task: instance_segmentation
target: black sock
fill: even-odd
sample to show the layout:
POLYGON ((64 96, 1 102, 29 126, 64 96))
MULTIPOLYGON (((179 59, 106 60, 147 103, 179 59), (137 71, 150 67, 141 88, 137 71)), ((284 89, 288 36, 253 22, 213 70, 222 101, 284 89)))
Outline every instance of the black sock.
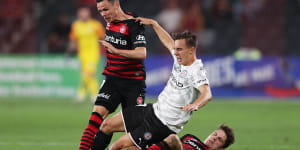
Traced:
POLYGON ((112 138, 112 135, 108 135, 99 130, 96 134, 95 137, 95 138, 92 144, 91 149, 92 150, 105 150, 105 149, 109 144, 112 138))

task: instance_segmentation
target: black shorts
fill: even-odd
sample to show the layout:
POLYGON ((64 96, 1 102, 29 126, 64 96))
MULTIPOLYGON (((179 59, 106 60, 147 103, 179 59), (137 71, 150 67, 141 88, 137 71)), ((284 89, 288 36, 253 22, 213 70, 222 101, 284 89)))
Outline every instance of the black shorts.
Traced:
POLYGON ((176 133, 172 131, 158 119, 154 113, 153 109, 152 104, 147 104, 142 105, 138 105, 133 107, 129 107, 125 109, 122 110, 123 121, 124 123, 125 129, 127 133, 129 132, 131 139, 139 149, 143 149, 147 148, 153 144, 161 141, 165 138, 171 134, 172 134, 176 133))
POLYGON ((133 106, 141 104, 144 104, 146 88, 145 80, 127 79, 119 78, 117 77, 107 76, 105 81, 98 93, 97 100, 96 98, 95 105, 100 105, 106 107, 109 111, 110 113, 114 112, 120 103, 121 103, 123 109, 129 106, 133 106))

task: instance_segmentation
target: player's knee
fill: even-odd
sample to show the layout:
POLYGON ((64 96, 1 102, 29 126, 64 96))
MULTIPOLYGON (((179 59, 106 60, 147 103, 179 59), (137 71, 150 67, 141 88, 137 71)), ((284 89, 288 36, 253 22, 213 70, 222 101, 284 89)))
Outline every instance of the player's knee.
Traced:
POLYGON ((117 142, 115 143, 113 143, 110 148, 109 150, 119 150, 123 148, 123 145, 121 143, 117 142))
POLYGON ((113 126, 111 122, 111 118, 107 118, 109 119, 105 119, 101 125, 100 128, 101 131, 107 134, 111 134, 113 131, 113 126))
POLYGON ((180 148, 181 142, 179 138, 176 134, 172 134, 168 136, 165 140, 165 141, 168 145, 170 148, 171 149, 178 149, 179 146, 180 148))
POLYGON ((108 109, 103 106, 96 106, 95 104, 93 111, 94 112, 96 112, 101 115, 103 119, 105 119, 109 113, 108 109))
POLYGON ((173 134, 169 135, 166 139, 166 143, 169 143, 167 144, 171 143, 170 144, 176 142, 177 142, 178 138, 176 134, 173 134))

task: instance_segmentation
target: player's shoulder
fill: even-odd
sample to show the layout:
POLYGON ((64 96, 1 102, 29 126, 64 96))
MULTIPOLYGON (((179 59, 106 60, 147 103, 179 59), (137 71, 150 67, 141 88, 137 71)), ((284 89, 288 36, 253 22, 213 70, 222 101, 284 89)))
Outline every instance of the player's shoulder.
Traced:
POLYGON ((133 18, 131 19, 126 20, 126 23, 130 31, 141 31, 145 30, 144 25, 143 25, 138 22, 133 18))
POLYGON ((76 20, 72 23, 73 26, 77 26, 82 22, 80 20, 76 20))
POLYGON ((200 70, 204 70, 204 66, 201 59, 196 59, 194 63, 192 64, 191 69, 191 70, 195 71, 200 70))
POLYGON ((102 26, 102 25, 98 20, 94 19, 90 19, 89 22, 91 24, 95 26, 102 26))
POLYGON ((182 141, 190 139, 195 139, 193 140, 201 141, 199 138, 194 135, 190 134, 186 134, 180 138, 182 141))

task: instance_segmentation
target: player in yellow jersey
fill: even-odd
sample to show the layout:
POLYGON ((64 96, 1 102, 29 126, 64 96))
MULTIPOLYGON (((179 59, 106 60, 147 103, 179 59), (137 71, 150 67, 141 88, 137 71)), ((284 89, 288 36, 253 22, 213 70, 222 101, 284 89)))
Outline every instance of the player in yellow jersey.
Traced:
POLYGON ((89 7, 83 7, 78 10, 77 19, 72 25, 70 35, 70 49, 73 51, 77 49, 78 53, 78 57, 81 65, 80 76, 80 83, 78 91, 77 100, 78 102, 82 102, 89 94, 92 101, 95 101, 99 89, 98 82, 96 78, 96 73, 98 64, 101 57, 101 52, 98 41, 99 39, 103 39, 105 35, 105 31, 103 25, 99 22, 91 18, 91 13, 89 7))

